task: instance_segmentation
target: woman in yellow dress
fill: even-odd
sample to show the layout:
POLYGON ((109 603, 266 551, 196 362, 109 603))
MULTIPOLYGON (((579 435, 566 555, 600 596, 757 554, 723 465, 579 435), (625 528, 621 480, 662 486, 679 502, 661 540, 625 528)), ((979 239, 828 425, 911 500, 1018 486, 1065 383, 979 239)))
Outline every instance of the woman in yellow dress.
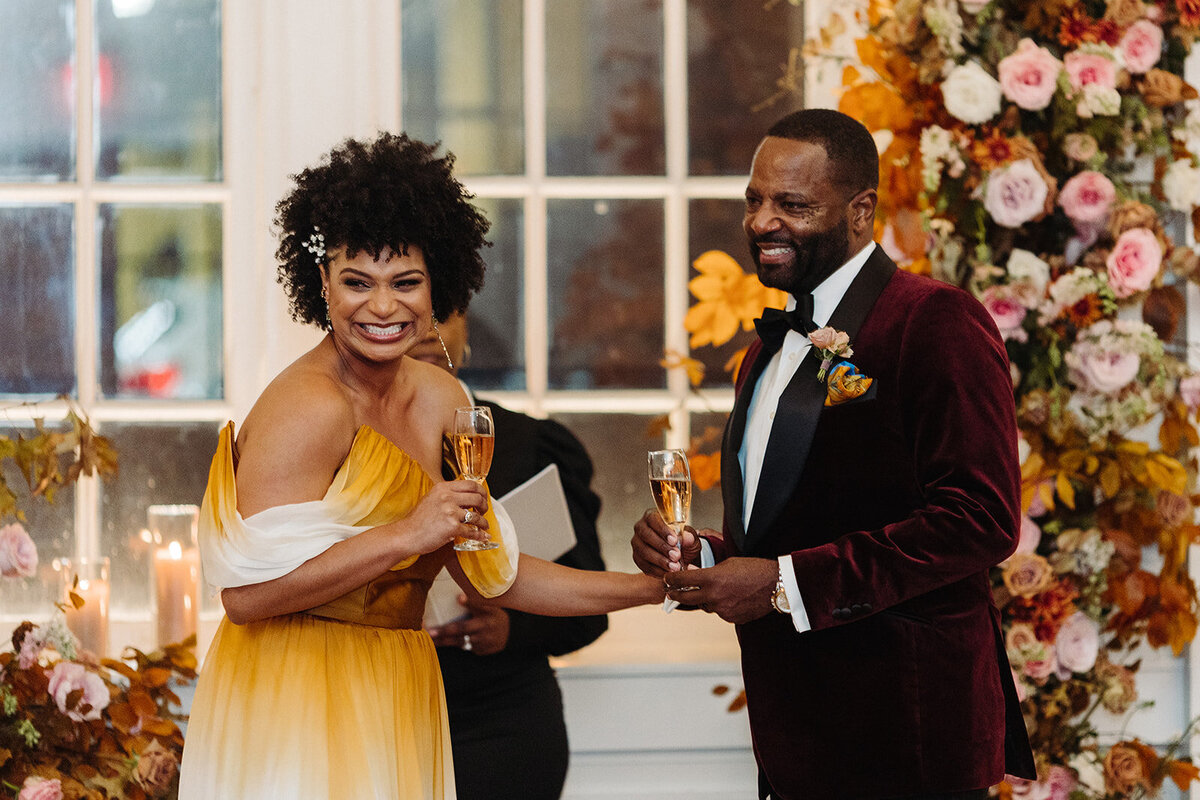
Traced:
POLYGON ((543 615, 595 614, 663 600, 662 584, 648 576, 575 570, 518 554, 508 518, 474 481, 442 481, 443 437, 451 428, 454 408, 469 402, 450 373, 406 355, 442 319, 465 308, 482 283, 484 267, 479 252, 489 225, 452 174, 453 156, 437 157, 434 146, 384 133, 371 141, 348 140, 294 178, 296 186, 277 206, 279 276, 297 320, 325 328, 325 339, 272 380, 237 431, 230 422, 221 434, 201 512, 201 546, 205 580, 220 590, 226 612, 203 665, 191 711, 181 773, 180 800, 376 798, 438 800, 454 797, 454 781, 444 700, 434 645, 421 627, 425 596, 436 574, 446 565, 464 590, 500 605, 543 615), (493 551, 454 551, 449 544, 459 535, 501 542, 493 551))

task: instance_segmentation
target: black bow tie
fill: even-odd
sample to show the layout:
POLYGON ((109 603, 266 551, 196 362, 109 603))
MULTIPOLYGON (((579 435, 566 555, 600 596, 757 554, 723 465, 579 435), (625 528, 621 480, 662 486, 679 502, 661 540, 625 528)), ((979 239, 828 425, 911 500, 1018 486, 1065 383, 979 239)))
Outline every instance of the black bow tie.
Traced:
POLYGON ((797 307, 791 312, 773 308, 765 308, 760 318, 754 320, 755 327, 760 338, 764 344, 764 349, 773 352, 779 349, 788 331, 794 330, 805 336, 818 328, 812 320, 813 306, 813 298, 811 294, 805 294, 797 297, 797 307))

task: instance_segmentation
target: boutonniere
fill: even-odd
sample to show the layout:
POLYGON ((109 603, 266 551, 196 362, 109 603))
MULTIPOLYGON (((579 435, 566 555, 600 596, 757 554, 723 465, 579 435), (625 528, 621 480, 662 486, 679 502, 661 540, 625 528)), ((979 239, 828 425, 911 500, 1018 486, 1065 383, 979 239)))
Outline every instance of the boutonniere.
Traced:
POLYGON ((853 353, 848 334, 830 327, 824 327, 813 332, 808 336, 813 346, 819 350, 822 360, 817 379, 827 383, 827 391, 824 406, 835 406, 860 397, 870 389, 873 379, 861 373, 854 364, 847 360, 853 353))
POLYGON ((853 350, 850 345, 848 334, 827 326, 814 331, 808 335, 813 347, 818 349, 822 358, 822 362, 818 374, 818 381, 824 381, 828 371, 834 360, 848 358, 853 355, 853 350))

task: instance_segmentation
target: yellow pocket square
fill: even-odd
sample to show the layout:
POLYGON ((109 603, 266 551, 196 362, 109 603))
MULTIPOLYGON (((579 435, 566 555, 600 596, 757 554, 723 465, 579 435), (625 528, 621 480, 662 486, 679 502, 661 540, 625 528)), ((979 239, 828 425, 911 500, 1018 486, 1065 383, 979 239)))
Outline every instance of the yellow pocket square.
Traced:
POLYGON ((827 391, 824 406, 829 407, 839 405, 862 396, 870 389, 874 379, 859 372, 855 366, 847 361, 840 361, 831 368, 827 381, 827 391))

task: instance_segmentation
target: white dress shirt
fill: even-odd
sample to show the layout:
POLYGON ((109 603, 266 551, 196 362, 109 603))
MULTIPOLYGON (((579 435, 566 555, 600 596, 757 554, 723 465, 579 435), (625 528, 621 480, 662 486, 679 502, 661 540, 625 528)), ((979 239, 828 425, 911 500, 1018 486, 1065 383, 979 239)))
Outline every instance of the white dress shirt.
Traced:
MULTIPOLYGON (((743 391, 752 390, 744 435, 738 453, 738 459, 743 475, 745 528, 749 528, 764 457, 780 397, 809 351, 811 343, 807 337, 795 331, 788 331, 779 351, 772 356, 754 387, 743 387, 743 391)), ((814 305, 813 322, 819 327, 825 326, 853 281, 877 245, 871 242, 819 285, 813 292, 814 305)), ((797 632, 809 631, 811 627, 795 575, 790 554, 779 556, 780 572, 797 632)), ((711 551, 704 541, 702 551, 702 566, 711 566, 713 562, 711 551)), ((791 311, 797 304, 795 296, 789 295, 786 308, 791 311)))

